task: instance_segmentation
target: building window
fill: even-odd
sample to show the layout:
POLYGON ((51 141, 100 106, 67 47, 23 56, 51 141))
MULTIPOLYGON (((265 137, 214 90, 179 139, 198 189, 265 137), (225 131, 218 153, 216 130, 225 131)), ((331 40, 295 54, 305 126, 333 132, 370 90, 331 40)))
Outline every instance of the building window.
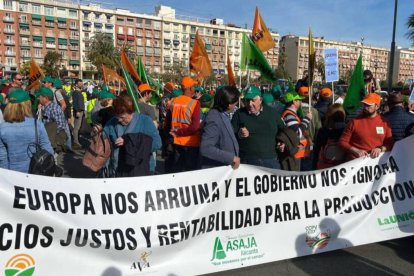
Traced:
POLYGON ((26 3, 20 3, 19 6, 19 11, 22 12, 27 12, 28 10, 28 4, 26 3))
POLYGON ((147 47, 151 47, 151 40, 147 39, 146 41, 146 45, 147 47))
POLYGON ((53 8, 54 7, 45 7, 45 15, 52 16, 54 15, 53 8))
POLYGON ((76 21, 72 21, 71 23, 70 21, 70 28, 77 28, 77 26, 76 21))
POLYGON ((132 28, 128 28, 128 35, 133 35, 134 33, 133 34, 133 29, 132 28))
POLYGON ((138 46, 142 46, 142 38, 137 38, 137 44, 138 46))
POLYGON ((32 5, 32 13, 36 14, 40 14, 40 6, 38 5, 32 5))
POLYGON ((7 58, 7 65, 10 66, 14 65, 14 58, 7 58))
POLYGON ((63 8, 57 8, 57 16, 64 17, 66 16, 66 10, 63 8))
POLYGON ((123 34, 124 32, 123 31, 123 27, 119 27, 118 32, 119 34, 123 34))
POLYGON ((77 18, 78 14, 77 16, 77 11, 75 10, 69 10, 69 17, 73 18, 77 18))
POLYGON ((155 21, 154 20, 153 25, 154 29, 159 30, 161 29, 161 22, 155 21))
POLYGON ((4 0, 4 8, 7 9, 12 9, 12 2, 14 1, 8 0, 4 0))

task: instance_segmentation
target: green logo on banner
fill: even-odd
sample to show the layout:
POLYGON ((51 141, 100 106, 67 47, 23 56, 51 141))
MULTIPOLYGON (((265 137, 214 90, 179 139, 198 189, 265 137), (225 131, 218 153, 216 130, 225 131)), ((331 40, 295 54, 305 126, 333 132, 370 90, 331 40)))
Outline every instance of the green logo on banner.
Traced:
POLYGON ((33 275, 35 268, 35 262, 31 255, 25 254, 18 254, 14 256, 7 262, 7 263, 5 267, 5 276, 29 276, 33 275))
POLYGON ((213 256, 211 261, 215 260, 216 259, 221 260, 225 258, 226 258, 226 254, 224 250, 221 242, 219 238, 217 237, 216 237, 213 250, 213 256))

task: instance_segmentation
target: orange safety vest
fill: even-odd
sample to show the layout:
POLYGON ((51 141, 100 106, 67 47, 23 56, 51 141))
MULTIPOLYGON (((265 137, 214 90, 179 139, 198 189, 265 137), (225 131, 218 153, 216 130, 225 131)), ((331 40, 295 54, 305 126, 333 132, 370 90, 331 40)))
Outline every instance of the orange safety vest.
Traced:
MULTIPOLYGON (((175 98, 171 101, 170 109, 172 114, 171 125, 171 130, 177 130, 183 128, 189 127, 192 123, 192 119, 191 119, 197 103, 197 101, 187 96, 182 95, 175 98)), ((199 130, 197 132, 189 136, 180 136, 174 137, 174 144, 178 145, 194 147, 200 147, 201 136, 199 130)))
MULTIPOLYGON (((311 155, 310 142, 306 132, 304 132, 302 136, 303 137, 300 137, 298 148, 298 152, 293 156, 296 158, 302 158, 307 157, 311 155)), ((299 124, 301 123, 301 120, 299 116, 294 112, 291 110, 287 109, 282 113, 281 117, 284 118, 289 114, 295 117, 299 124)))

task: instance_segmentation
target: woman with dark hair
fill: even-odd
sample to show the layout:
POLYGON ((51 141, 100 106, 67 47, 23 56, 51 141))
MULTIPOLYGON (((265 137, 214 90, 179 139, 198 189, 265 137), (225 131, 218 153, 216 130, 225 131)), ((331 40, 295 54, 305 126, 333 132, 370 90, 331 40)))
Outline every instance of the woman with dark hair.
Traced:
POLYGON ((104 128, 105 136, 110 139, 112 147, 112 155, 108 167, 107 176, 116 176, 120 177, 148 175, 155 171, 155 159, 151 157, 153 153, 161 147, 161 140, 157 130, 151 118, 145 115, 135 112, 132 98, 128 95, 123 93, 113 101, 114 112, 115 116, 107 122, 104 128))
MULTIPOLYGON (((8 96, 9 102, 6 106, 4 113, 4 122, 0 124, 0 168, 8 169, 25 173, 29 172, 30 156, 28 153, 28 148, 30 144, 34 144, 36 140, 35 135, 35 120, 32 115, 30 96, 27 92, 21 89, 14 89, 8 96)), ((37 124, 38 137, 40 146, 52 154, 54 153, 45 128, 42 122, 38 121, 37 124)))
POLYGON ((229 86, 224 86, 217 91, 214 98, 214 105, 207 115, 203 124, 200 151, 202 158, 202 168, 207 168, 220 166, 231 165, 235 170, 240 166, 239 148, 238 143, 233 130, 230 119, 230 115, 233 111, 240 96, 240 92, 235 87, 229 86))
POLYGON ((313 163, 313 167, 319 169, 323 169, 332 167, 340 164, 345 161, 345 153, 339 145, 338 141, 344 131, 345 125, 346 114, 344 109, 341 104, 336 103, 329 107, 325 118, 324 125, 318 132, 315 142, 314 148, 313 163))

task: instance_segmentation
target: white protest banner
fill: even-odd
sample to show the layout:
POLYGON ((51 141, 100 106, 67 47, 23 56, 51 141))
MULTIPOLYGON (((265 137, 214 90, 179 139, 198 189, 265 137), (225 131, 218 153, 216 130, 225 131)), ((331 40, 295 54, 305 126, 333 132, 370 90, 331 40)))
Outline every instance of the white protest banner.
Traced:
POLYGON ((414 228, 414 171, 412 167, 414 160, 414 135, 397 143, 391 153, 386 153, 375 159, 361 158, 327 170, 303 173, 274 170, 244 165, 237 170, 222 167, 177 174, 132 178, 86 179, 50 178, 0 169, 0 273, 26 275, 115 275, 192 275, 232 269, 412 235, 414 228))
POLYGON ((324 49, 324 53, 325 71, 325 76, 326 82, 332 82, 337 81, 339 80, 338 59, 338 50, 335 48, 326 48, 328 49, 324 49))

